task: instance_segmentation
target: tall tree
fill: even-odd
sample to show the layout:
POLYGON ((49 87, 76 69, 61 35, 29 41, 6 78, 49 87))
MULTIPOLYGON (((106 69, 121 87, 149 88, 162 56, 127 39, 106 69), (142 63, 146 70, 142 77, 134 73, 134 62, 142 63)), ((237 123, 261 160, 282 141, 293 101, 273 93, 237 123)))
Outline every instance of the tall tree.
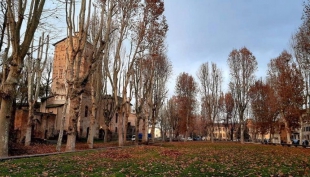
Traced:
POLYGON ((181 114, 182 121, 184 126, 183 126, 185 134, 185 141, 187 140, 189 127, 192 122, 191 118, 193 118, 193 114, 195 107, 196 99, 195 97, 198 90, 197 85, 194 79, 191 75, 188 74, 183 72, 177 77, 176 86, 177 87, 175 87, 178 100, 178 104, 180 104, 179 110, 181 114))
POLYGON ((178 113, 178 109, 177 98, 176 96, 172 96, 167 102, 167 120, 170 128, 169 130, 169 134, 170 140, 171 142, 173 138, 177 138, 177 137, 179 134, 179 129, 180 117, 178 113))
POLYGON ((207 115, 207 120, 209 120, 211 124, 211 142, 214 142, 213 131, 214 133, 214 127, 216 120, 219 116, 219 111, 220 107, 219 102, 221 91, 221 86, 222 78, 221 71, 216 67, 218 66, 214 63, 213 62, 209 68, 209 63, 205 63, 200 66, 200 68, 198 72, 198 77, 200 81, 201 86, 200 88, 203 99, 203 101, 207 115))
POLYGON ((232 139, 233 141, 233 133, 235 130, 235 124, 237 123, 235 111, 235 105, 233 97, 231 93, 232 92, 226 92, 224 96, 224 103, 223 108, 224 106, 224 112, 226 116, 225 123, 226 121, 227 127, 228 128, 230 124, 230 132, 226 134, 230 134, 231 141, 232 139))
POLYGON ((304 123, 309 121, 310 119, 310 93, 309 89, 310 85, 309 81, 310 79, 310 62, 309 58, 310 54, 310 37, 309 39, 310 33, 310 7, 309 0, 306 4, 304 1, 304 9, 302 17, 302 23, 298 30, 292 37, 292 49, 293 47, 295 57, 302 74, 304 81, 304 89, 305 87, 304 96, 304 106, 306 111, 304 115, 300 117, 300 140, 301 138, 300 144, 302 144, 302 140, 304 139, 302 128, 304 123))
POLYGON ((166 83, 167 85, 168 78, 171 73, 171 65, 169 61, 166 56, 156 56, 153 60, 155 61, 154 70, 154 81, 153 85, 151 101, 149 102, 149 106, 150 106, 152 110, 151 121, 151 131, 152 139, 154 142, 155 130, 155 126, 158 120, 159 116, 160 109, 162 108, 167 92, 166 83))
POLYGON ((118 136, 119 146, 123 146, 125 139, 124 134, 125 124, 124 126, 126 116, 123 114, 126 108, 127 102, 127 97, 130 97, 127 93, 134 64, 140 49, 145 33, 145 26, 143 26, 143 21, 139 21, 142 18, 138 18, 138 13, 141 6, 140 2, 136 0, 131 0, 127 1, 123 0, 119 0, 115 1, 110 1, 111 5, 116 7, 115 13, 117 12, 114 20, 113 21, 114 30, 109 29, 114 33, 115 39, 110 51, 105 53, 104 60, 104 65, 107 76, 109 81, 112 88, 112 95, 114 103, 114 109, 116 110, 118 117, 118 136), (128 36, 132 37, 129 41, 130 47, 130 51, 126 58, 122 55, 124 51, 123 48, 123 44, 125 40, 128 36), (138 29, 132 34, 129 33, 130 29, 138 29), (122 100, 118 99, 121 95, 122 100), (138 21, 134 21, 138 19, 138 21))
POLYGON ((300 70, 297 66, 293 59, 291 54, 284 50, 277 58, 271 60, 268 66, 269 67, 268 74, 269 75, 271 84, 276 93, 277 101, 278 108, 285 124, 285 128, 287 133, 287 143, 291 142, 291 132, 293 128, 297 128, 299 125, 299 119, 301 115, 301 110, 304 103, 303 96, 304 86, 302 74, 300 70))
MULTIPOLYGON (((95 70, 95 66, 98 59, 102 54, 105 44, 103 40, 102 33, 103 22, 101 19, 98 32, 91 43, 87 41, 87 36, 88 38, 90 24, 91 2, 87 5, 85 0, 82 0, 80 9, 78 31, 75 30, 74 20, 75 16, 75 10, 76 6, 75 1, 66 2, 67 12, 68 16, 67 17, 68 34, 67 47, 66 57, 67 65, 66 76, 67 96, 70 101, 68 112, 68 123, 66 151, 75 151, 75 146, 77 131, 77 121, 79 116, 81 97, 89 81, 90 76, 95 70), (89 12, 86 16, 85 12, 89 12), (89 8, 86 10, 87 6, 89 8)), ((61 136, 60 134, 58 141, 56 149, 59 150, 61 143, 61 136)), ((66 110, 66 103, 63 109, 66 110)), ((66 111, 63 111, 65 116, 66 116, 66 111)), ((64 122, 65 117, 62 118, 64 122)))
POLYGON ((231 81, 229 85, 230 87, 231 92, 233 96, 235 103, 236 110, 239 117, 240 128, 241 132, 241 143, 244 143, 244 134, 243 136, 244 129, 244 122, 245 124, 244 114, 249 102, 249 90, 254 81, 254 74, 257 68, 257 62, 255 58, 251 52, 245 47, 242 48, 238 50, 234 49, 230 54, 228 60, 228 64, 230 69, 231 81))
POLYGON ((45 0, 32 0, 29 7, 26 1, 17 1, 7 0, 7 17, 9 33, 11 45, 11 54, 8 58, 10 64, 8 65, 9 69, 7 77, 3 78, 1 86, 1 96, 0 123, 0 157, 8 156, 8 143, 9 121, 13 118, 11 115, 12 105, 15 95, 17 83, 22 69, 24 64, 24 59, 26 55, 40 21, 41 16, 45 2, 45 0), (25 33, 28 35, 21 36, 21 32, 24 20, 26 20, 25 33), (28 6, 28 11, 26 10, 28 6), (23 17, 27 16, 27 18, 23 17))
MULTIPOLYGON (((146 123, 147 123, 146 119, 148 116, 149 112, 145 109, 146 107, 147 100, 151 97, 151 92, 154 74, 154 63, 152 59, 152 57, 145 59, 141 58, 137 60, 134 66, 134 70, 135 74, 133 76, 133 88, 135 100, 136 116, 137 117, 136 122, 136 129, 135 136, 138 137, 140 124, 141 119, 145 124, 142 129, 145 131, 143 133, 145 137, 146 136, 145 132, 146 132, 145 127, 146 123)), ((138 138, 136 138, 136 143, 138 143, 138 138)), ((146 140, 145 138, 144 141, 146 140)))
POLYGON ((28 63, 26 67, 28 72, 28 118, 27 129, 25 139, 25 146, 29 146, 31 142, 32 129, 33 125, 34 113, 34 107, 39 95, 39 93, 41 86, 42 73, 44 68, 46 64, 48 53, 49 40, 49 36, 47 36, 46 44, 45 41, 44 33, 43 33, 39 40, 39 43, 37 51, 38 51, 36 59, 33 58, 33 44, 32 46, 30 54, 27 59, 28 59, 27 63, 28 63), (44 47, 45 45, 45 49, 44 51, 44 47), (44 57, 43 53, 45 53, 44 57))
MULTIPOLYGON (((271 136, 273 136, 275 132, 274 129, 276 120, 278 116, 279 112, 279 111, 277 107, 277 102, 274 89, 267 83, 263 83, 263 81, 262 80, 258 80, 251 86, 250 91, 250 95, 251 107, 254 117, 254 121, 255 127, 262 137, 267 133, 269 132, 271 136)), ((273 137, 269 137, 271 138, 269 139, 273 139, 273 137)))

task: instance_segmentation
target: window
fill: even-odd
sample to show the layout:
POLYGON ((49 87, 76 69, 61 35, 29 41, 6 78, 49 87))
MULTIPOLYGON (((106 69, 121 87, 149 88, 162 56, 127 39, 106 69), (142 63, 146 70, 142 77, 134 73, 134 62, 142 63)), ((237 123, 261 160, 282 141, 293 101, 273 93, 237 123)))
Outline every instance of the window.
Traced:
POLYGON ((88 115, 88 106, 85 106, 85 117, 89 116, 88 115))
POLYGON ((119 122, 118 121, 118 113, 116 113, 115 118, 115 123, 119 122))
POLYGON ((60 79, 63 78, 63 69, 59 69, 59 75, 58 76, 60 79))
POLYGON ((115 127, 115 133, 117 133, 117 127, 115 127))

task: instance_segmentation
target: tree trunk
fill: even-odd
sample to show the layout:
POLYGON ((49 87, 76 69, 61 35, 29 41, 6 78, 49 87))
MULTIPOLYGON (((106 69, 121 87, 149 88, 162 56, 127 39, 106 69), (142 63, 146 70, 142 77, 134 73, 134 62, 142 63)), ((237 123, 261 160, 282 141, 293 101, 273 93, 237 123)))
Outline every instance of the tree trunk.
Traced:
POLYGON ((25 138, 25 146, 30 146, 31 142, 32 129, 33 123, 33 116, 34 118, 33 111, 33 106, 29 104, 33 104, 31 103, 29 103, 28 117, 27 128, 25 138))
POLYGON ((143 121, 142 134, 143 134, 142 138, 142 142, 146 143, 147 141, 148 143, 148 131, 146 118, 144 118, 143 121))
POLYGON ((135 124, 136 125, 135 130, 135 144, 138 144, 139 140, 139 133, 140 119, 140 115, 138 114, 136 114, 137 116, 135 124))
POLYGON ((211 141, 211 143, 214 143, 214 125, 215 124, 211 125, 211 129, 210 133, 211 137, 210 135, 211 141))
POLYGON ((244 116, 244 111, 240 111, 239 115, 240 117, 240 140, 241 144, 244 144, 244 118, 243 114, 244 116))
POLYGON ((118 143, 120 147, 124 146, 123 131, 124 131, 123 128, 123 122, 124 116, 122 112, 123 111, 118 111, 119 118, 117 119, 119 119, 118 122, 118 143))
POLYGON ((95 124, 95 115, 93 115, 93 111, 96 111, 96 108, 94 108, 95 110, 92 109, 92 115, 91 117, 89 129, 87 143, 89 148, 92 149, 93 147, 94 140, 95 130, 96 129, 95 124))
POLYGON ((67 134, 67 138, 66 151, 68 152, 75 151, 75 147, 77 132, 77 123, 80 109, 80 101, 81 97, 76 95, 70 97, 69 115, 69 124, 67 134))
POLYGON ((129 115, 127 111, 128 111, 126 107, 126 112, 124 122, 124 136, 123 134, 124 138, 124 142, 128 141, 127 140, 127 136, 128 126, 128 119, 129 115))
POLYGON ((151 130, 151 137, 152 135, 151 139, 152 137, 152 142, 154 142, 155 138, 155 116, 152 116, 152 123, 151 121, 152 125, 151 130))
POLYGON ((240 125, 240 141, 243 145, 244 141, 244 127, 243 120, 240 125))
POLYGON ((189 114, 187 109, 186 122, 186 128, 185 137, 184 141, 186 142, 188 137, 188 130, 189 118, 189 114))
POLYGON ((300 131, 299 144, 302 145, 303 137, 303 129, 302 131, 303 127, 303 119, 301 114, 300 119, 300 131))
POLYGON ((172 142, 172 131, 174 130, 170 129, 169 130, 169 141, 172 142))
POLYGON ((287 135, 287 144, 291 144, 292 143, 291 140, 291 133, 289 125, 287 120, 284 120, 285 127, 287 135))
POLYGON ((32 127, 32 122, 32 116, 31 118, 29 116, 29 119, 31 119, 31 120, 30 120, 28 120, 26 132, 25 137, 25 146, 30 146, 31 142, 32 127))
POLYGON ((10 110, 12 107, 12 97, 11 99, 10 95, 8 99, 2 99, 1 105, 0 118, 0 136, 1 134, 0 142, 0 157, 7 157, 8 155, 8 147, 9 131, 9 127, 10 119, 12 119, 10 110))
POLYGON ((16 92, 16 83, 18 79, 19 72, 18 71, 18 66, 11 66, 7 80, 2 84, 2 94, 1 92, 2 97, 0 113, 0 157, 7 157, 8 155, 8 147, 9 133, 9 129, 10 119, 14 119, 15 118, 10 115, 12 115, 11 113, 14 96, 16 92))
POLYGON ((108 127, 109 126, 105 125, 104 130, 104 143, 107 143, 108 141, 108 127))
MULTIPOLYGON (((92 84, 91 93, 92 107, 91 111, 90 122, 88 136, 87 143, 89 148, 91 149, 93 148, 94 138, 96 127, 95 128, 96 119, 97 107, 98 101, 96 99, 96 94, 98 94, 97 89, 95 92, 95 88, 97 88, 96 86, 94 89, 94 79, 93 77, 92 79, 93 83, 92 84)), ((92 76, 94 77, 94 75, 92 76)))

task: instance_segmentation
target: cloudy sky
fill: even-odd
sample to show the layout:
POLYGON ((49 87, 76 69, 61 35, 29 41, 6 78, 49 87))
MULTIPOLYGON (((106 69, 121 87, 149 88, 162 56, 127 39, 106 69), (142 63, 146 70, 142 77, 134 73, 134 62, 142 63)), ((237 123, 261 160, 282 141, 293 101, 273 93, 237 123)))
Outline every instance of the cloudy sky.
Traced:
POLYGON ((176 77, 182 72, 186 72, 197 78, 196 74, 200 65, 206 62, 215 62, 222 70, 224 79, 223 88, 227 90, 229 79, 229 69, 227 65, 227 59, 230 52, 234 49, 239 49, 245 46, 251 51, 258 61, 258 70, 256 73, 257 77, 266 77, 267 65, 271 59, 276 57, 285 49, 290 51, 290 39, 293 33, 296 32, 302 21, 301 20, 303 8, 303 0, 205 0, 165 0, 165 15, 168 21, 169 29, 166 42, 168 46, 168 58, 172 61, 173 69, 173 74, 169 83, 169 97, 174 94, 174 89, 176 77))

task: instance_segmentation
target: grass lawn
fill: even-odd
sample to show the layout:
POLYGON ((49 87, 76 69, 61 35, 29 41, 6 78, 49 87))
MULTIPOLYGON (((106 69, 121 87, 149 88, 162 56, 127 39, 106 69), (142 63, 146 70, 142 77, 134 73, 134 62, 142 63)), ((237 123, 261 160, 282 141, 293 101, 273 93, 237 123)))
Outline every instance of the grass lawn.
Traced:
POLYGON ((142 146, 126 147, 118 149, 111 149, 68 153, 57 155, 0 161, 0 176, 101 176, 165 176, 169 177, 174 176, 254 176, 310 176, 310 149, 269 145, 229 143, 189 142, 176 142, 174 143, 165 143, 160 146, 142 146))

